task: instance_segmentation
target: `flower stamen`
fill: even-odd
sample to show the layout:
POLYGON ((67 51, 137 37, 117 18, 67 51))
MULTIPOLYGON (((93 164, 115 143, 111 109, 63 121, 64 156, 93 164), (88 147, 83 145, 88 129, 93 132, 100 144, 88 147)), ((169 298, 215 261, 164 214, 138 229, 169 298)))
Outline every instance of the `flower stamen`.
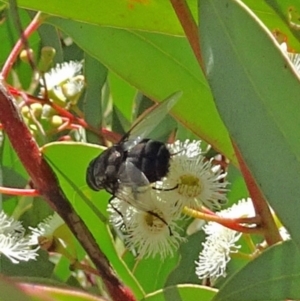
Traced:
POLYGON ((181 195, 191 198, 195 198, 199 195, 200 195, 202 190, 202 186, 200 181, 199 178, 196 177, 190 174, 186 174, 179 177, 178 192, 181 195))

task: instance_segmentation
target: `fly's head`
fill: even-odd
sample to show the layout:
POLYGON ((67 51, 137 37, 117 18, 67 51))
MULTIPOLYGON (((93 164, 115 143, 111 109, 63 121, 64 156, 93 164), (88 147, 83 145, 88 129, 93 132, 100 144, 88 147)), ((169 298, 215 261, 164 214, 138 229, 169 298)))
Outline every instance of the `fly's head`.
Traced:
POLYGON ((86 181, 90 188, 96 191, 103 189, 114 195, 117 189, 118 185, 118 171, 122 162, 123 157, 124 153, 120 147, 120 146, 116 145, 109 148, 103 152, 97 157, 91 161, 87 169, 86 176, 86 181))
POLYGON ((105 184, 107 180, 106 173, 106 167, 104 164, 105 160, 105 156, 104 152, 101 154, 93 160, 91 161, 87 169, 86 176, 86 181, 89 187, 94 190, 97 191, 105 188, 105 184))

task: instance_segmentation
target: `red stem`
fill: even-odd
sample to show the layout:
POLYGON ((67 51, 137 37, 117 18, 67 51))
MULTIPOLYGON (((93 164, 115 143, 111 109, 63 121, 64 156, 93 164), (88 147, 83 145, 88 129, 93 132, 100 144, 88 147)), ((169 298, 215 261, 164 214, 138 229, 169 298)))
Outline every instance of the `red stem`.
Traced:
POLYGON ((26 96, 27 100, 27 102, 32 103, 38 103, 47 104, 57 111, 57 113, 62 117, 68 118, 70 121, 78 124, 85 128, 88 128, 92 131, 97 131, 88 127, 90 126, 88 125, 84 119, 77 117, 72 114, 67 110, 53 103, 46 99, 36 97, 26 93, 22 92, 15 88, 10 86, 8 86, 9 91, 12 95, 16 96, 20 96, 24 98, 24 94, 26 96))
MULTIPOLYGON (((7 77, 13 65, 17 59, 23 47, 22 37, 18 39, 18 40, 7 59, 2 69, 0 76, 1 77, 5 80, 7 77)), ((24 38, 29 38, 30 35, 35 32, 40 25, 41 25, 43 18, 41 18, 41 13, 37 13, 37 15, 33 18, 31 22, 28 26, 24 31, 23 33, 24 38)))
POLYGON ((0 84, 0 119, 8 137, 13 147, 27 171, 35 187, 50 205, 63 219, 80 242, 95 265, 101 276, 113 300, 118 301, 133 301, 135 298, 130 290, 121 283, 114 273, 107 259, 98 246, 94 238, 82 220, 73 209, 60 187, 57 179, 54 173, 48 164, 43 158, 38 146, 31 135, 20 114, 15 104, 15 100, 2 84, 0 84))
POLYGON ((197 25, 185 0, 170 0, 170 1, 183 29, 192 49, 197 60, 202 70, 203 74, 205 74, 205 70, 202 57, 200 46, 199 37, 199 33, 197 25))
POLYGON ((207 213, 202 212, 191 208, 185 207, 183 211, 186 214, 193 217, 207 221, 211 222, 215 222, 235 231, 251 234, 257 234, 261 232, 260 222, 260 218, 256 217, 250 218, 229 218, 223 217, 212 212, 207 211, 207 213), (248 226, 244 226, 240 224, 241 220, 243 224, 253 224, 256 225, 252 227, 248 226))
POLYGON ((14 188, 0 187, 0 193, 3 194, 13 195, 28 196, 38 196, 41 194, 35 189, 20 189, 14 188))
POLYGON ((262 232, 268 245, 272 245, 282 240, 273 218, 271 212, 269 205, 262 192, 256 182, 251 172, 243 158, 241 152, 237 146, 233 141, 233 145, 240 167, 241 171, 245 180, 249 193, 252 199, 253 204, 256 214, 261 217, 261 226, 262 232))
MULTIPOLYGON (((253 224, 260 225, 261 221, 261 220, 260 216, 256 216, 254 217, 243 217, 231 219, 236 223, 241 224, 253 224)), ((206 214, 213 215, 214 215, 215 217, 216 213, 203 206, 202 205, 201 211, 206 214)))

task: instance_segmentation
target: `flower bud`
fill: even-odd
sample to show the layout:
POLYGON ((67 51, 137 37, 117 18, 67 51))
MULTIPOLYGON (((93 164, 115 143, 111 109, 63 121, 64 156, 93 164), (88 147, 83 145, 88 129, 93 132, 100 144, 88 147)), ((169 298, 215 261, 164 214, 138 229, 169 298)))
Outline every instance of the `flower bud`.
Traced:
POLYGON ((57 115, 53 115, 50 120, 50 124, 54 127, 56 128, 63 124, 63 121, 61 117, 57 115))
POLYGON ((39 70, 44 73, 48 71, 51 66, 53 62, 53 58, 55 57, 56 51, 53 47, 47 46, 46 46, 41 49, 41 55, 40 60, 38 66, 39 70))
POLYGON ((32 113, 37 119, 41 119, 40 118, 42 114, 43 108, 42 104, 38 103, 34 103, 30 105, 31 111, 32 109, 32 113))
POLYGON ((19 56, 22 61, 26 63, 30 63, 28 62, 33 59, 33 57, 34 53, 32 49, 23 49, 20 54, 19 56))

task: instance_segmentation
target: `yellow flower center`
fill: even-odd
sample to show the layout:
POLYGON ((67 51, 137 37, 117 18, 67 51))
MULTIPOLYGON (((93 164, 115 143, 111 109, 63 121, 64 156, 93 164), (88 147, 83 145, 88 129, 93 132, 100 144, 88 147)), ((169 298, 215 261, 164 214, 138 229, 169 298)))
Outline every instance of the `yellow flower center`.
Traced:
POLYGON ((188 174, 186 175, 184 175, 179 178, 178 191, 178 193, 186 197, 196 197, 201 193, 202 189, 202 184, 199 179, 200 178, 193 176, 195 175, 188 174))

